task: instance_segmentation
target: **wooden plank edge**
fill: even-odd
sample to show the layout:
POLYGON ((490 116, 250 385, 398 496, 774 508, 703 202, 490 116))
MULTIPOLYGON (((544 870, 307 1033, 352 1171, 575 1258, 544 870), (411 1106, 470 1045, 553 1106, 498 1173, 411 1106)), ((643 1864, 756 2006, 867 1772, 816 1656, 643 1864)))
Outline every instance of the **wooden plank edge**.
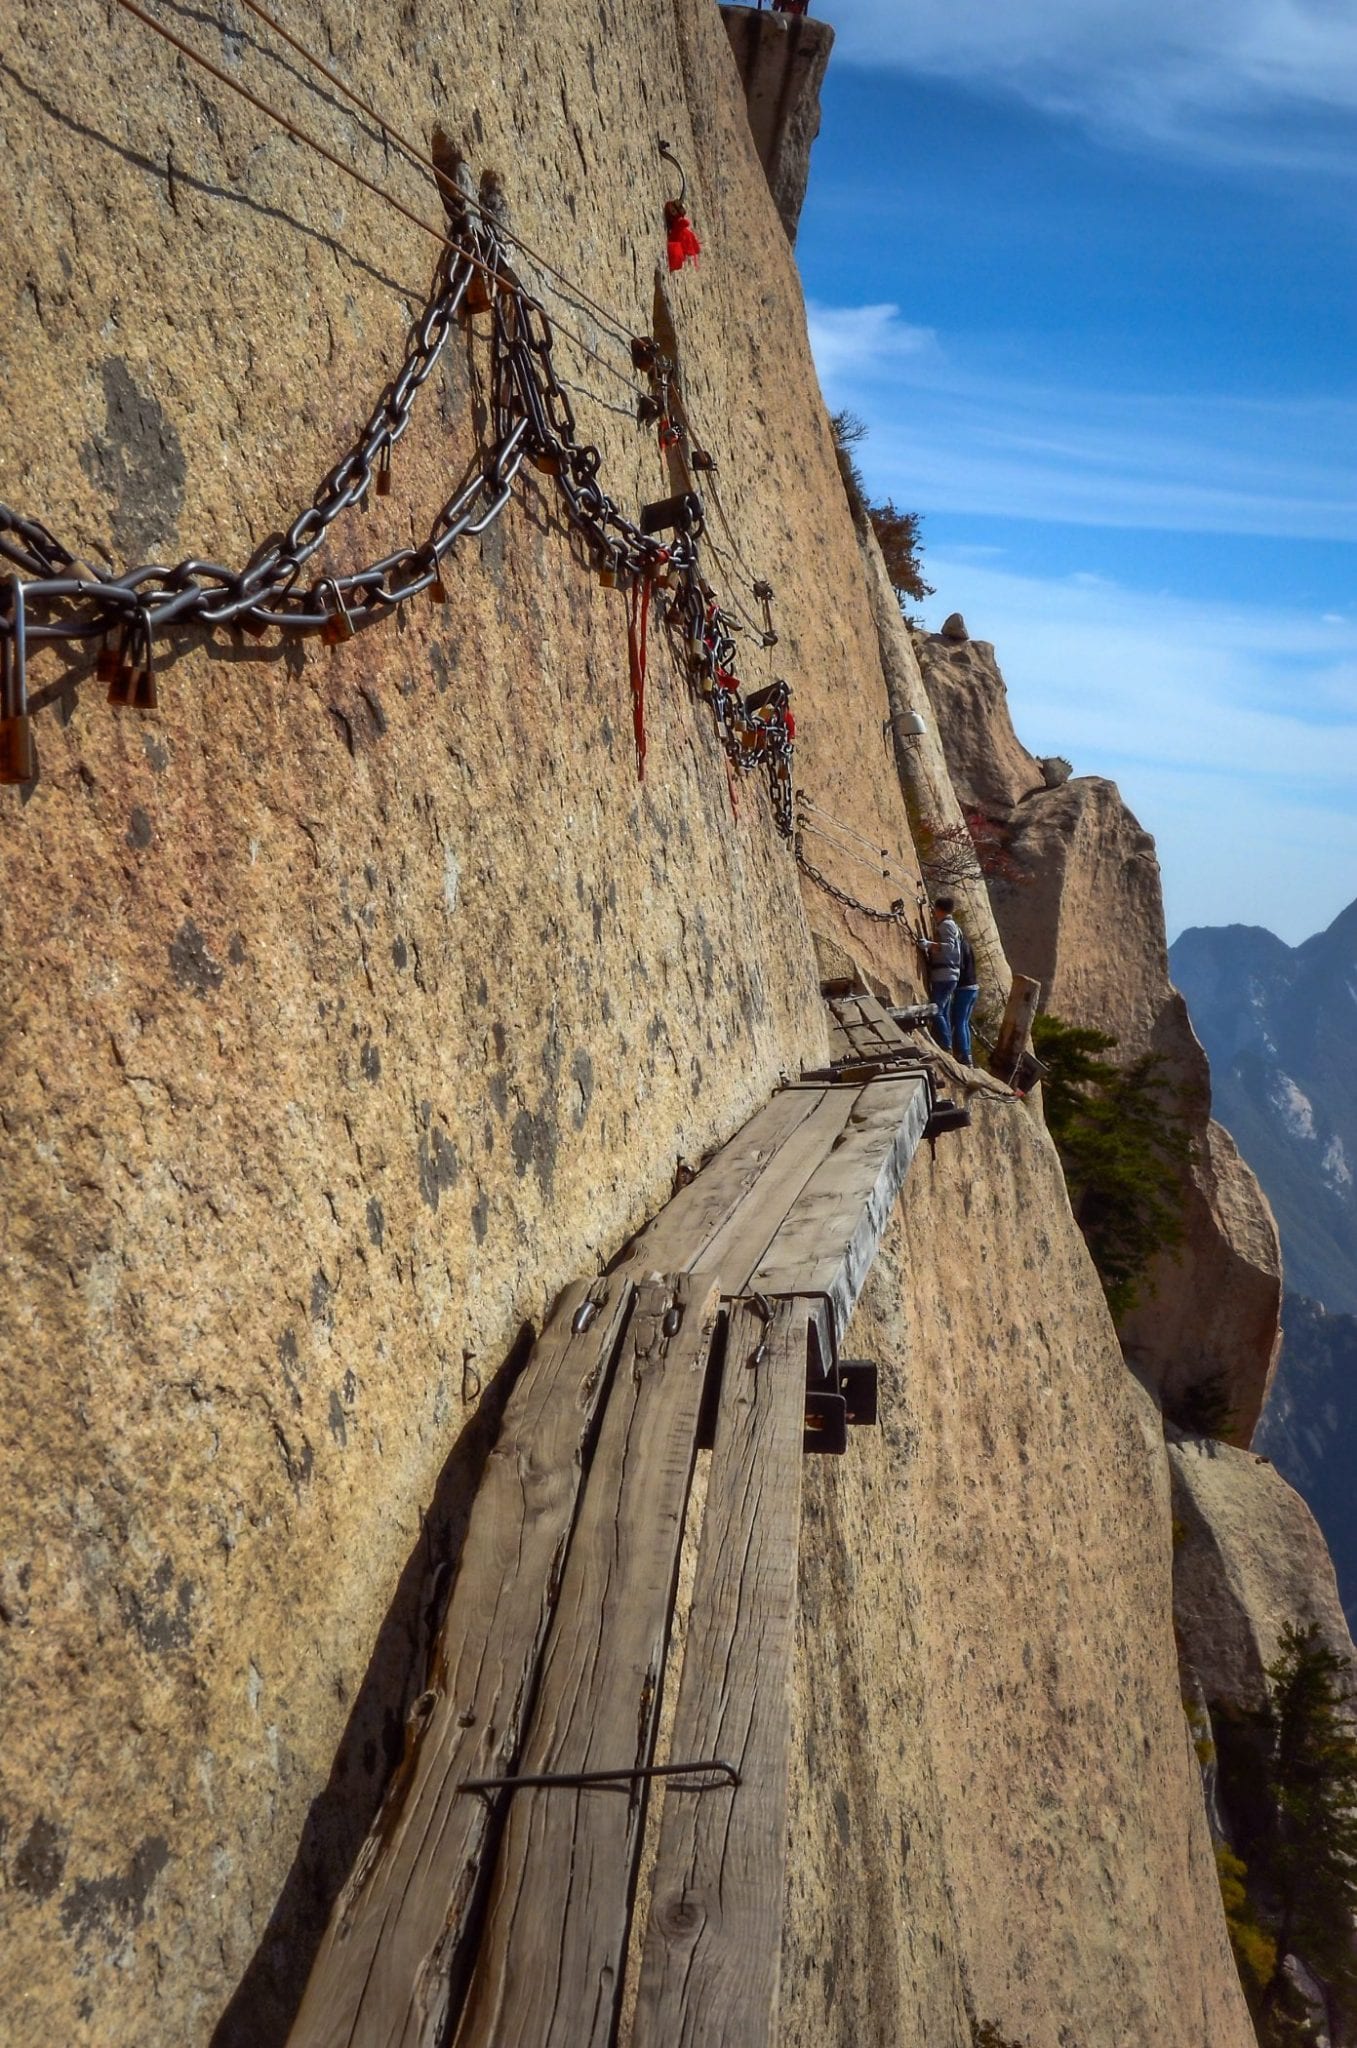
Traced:
POLYGON ((695 1792, 665 1791, 630 2048, 771 2048, 777 2039, 782 1923, 785 1911, 787 1781, 790 1741, 789 1685, 794 1641, 802 1463, 802 1405, 809 1326, 816 1312, 809 1304, 784 1298, 767 1325, 747 1304, 732 1309, 705 1519, 671 1744, 677 1757, 722 1757, 740 1771, 741 1784, 695 1792), (768 1496, 749 1485, 755 1473, 770 1483, 768 1496))
MULTIPOLYGON (((485 1523, 494 1515, 489 1462, 472 1509, 446 1610, 430 1656, 429 1683, 407 1718, 404 1753, 333 1910, 286 2048, 368 2048, 410 2038, 437 2041, 464 1993, 480 1913, 502 1822, 485 1802, 455 1790, 462 1777, 511 1771, 522 1745, 601 1416, 633 1306, 636 1287, 625 1274, 569 1283, 558 1299, 511 1392, 490 1459, 523 1428, 521 1452, 531 1447, 534 1359, 545 1345, 562 1348, 552 1377, 568 1400, 573 1323, 591 1301, 600 1319, 591 1332, 599 1366, 579 1412, 572 1490, 560 1505, 558 1533, 540 1595, 523 1588, 538 1603, 508 1695, 469 1702, 449 1680, 466 1663, 484 1661, 492 1613, 475 1591, 477 1553, 487 1546, 485 1523), (405 1906, 405 1885, 392 1855, 403 1822, 428 1788, 439 1803, 466 1801, 461 1818, 464 1841, 452 1896, 415 1902, 428 1922, 428 1940, 406 1990, 403 2021, 390 2009, 393 1995, 377 1953, 405 1906)), ((538 1429, 551 1427, 550 1387, 538 1429)))

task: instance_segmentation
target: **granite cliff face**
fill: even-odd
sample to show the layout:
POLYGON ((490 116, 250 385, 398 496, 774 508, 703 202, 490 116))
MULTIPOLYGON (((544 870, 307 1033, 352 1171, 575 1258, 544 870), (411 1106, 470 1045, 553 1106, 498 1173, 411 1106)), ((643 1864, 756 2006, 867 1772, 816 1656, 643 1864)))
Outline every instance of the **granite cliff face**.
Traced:
POLYGON ((1127 1354, 1170 1411, 1197 1387, 1226 1388, 1233 1440, 1246 1444, 1257 1422, 1278 1348, 1281 1271, 1276 1229, 1266 1202, 1228 1133, 1210 1117, 1211 1083, 1207 1061, 1169 974, 1161 891, 1154 845, 1108 781, 1081 776, 1047 788, 1040 763, 1022 748, 1012 729, 1003 682, 989 644, 937 634, 919 639, 921 664, 958 792, 999 826, 1024 884, 993 887, 995 912, 1011 967, 1042 982, 1042 1007, 1070 1022, 1115 1035, 1121 1059, 1154 1053, 1178 1091, 1196 1140, 1196 1156, 1184 1195, 1184 1241, 1177 1257, 1159 1257, 1152 1272, 1153 1293, 1128 1319, 1122 1333, 1127 1354))
MULTIPOLYGON (((447 598, 332 648, 183 635, 165 659, 156 714, 115 714, 82 666, 34 659, 40 778, 0 796, 0 1027, 5 1051, 0 1258, 0 1657, 10 1732, 0 1770, 7 2029, 18 2048, 280 2041, 324 1917, 379 1799, 522 1334, 566 1279, 602 1263, 666 1196, 675 1168, 736 1128, 786 1071, 825 1057, 816 942, 901 997, 920 987, 907 935, 798 876, 754 782, 734 812, 719 746, 662 631, 652 635, 645 783, 632 751, 625 606, 572 547, 544 478, 446 567, 447 598)), ((860 1321, 892 1369, 881 1436, 810 1484, 786 2025, 788 2041, 965 2044, 974 2018, 1044 2048, 1118 2048, 1131 2039, 1248 2048, 1172 1656, 1168 1466, 1151 1406, 1125 1371, 1045 1133, 1008 1093, 981 1082, 969 1139, 918 1167, 860 1321)), ((62 18, 21 0, 0 79, 0 124, 19 165, 0 238, 0 366, 22 399, 0 421, 3 493, 93 556, 240 559, 305 502, 393 371, 432 264, 428 238, 89 0, 62 18)), ((951 770, 931 740, 902 775, 890 723, 915 679, 849 515, 805 342, 802 301, 718 13, 696 0, 636 8, 460 0, 328 16, 327 56, 425 137, 449 135, 510 222, 633 328, 671 341, 731 519, 707 566, 727 586, 750 564, 777 589, 778 665, 795 687, 799 778, 829 815, 916 873, 907 802, 963 806, 1032 779, 990 696, 951 770), (663 271, 661 133, 682 158, 704 251, 698 271, 663 271)), ((457 334, 400 450, 392 492, 333 536, 328 571, 402 544, 470 454, 484 359, 457 334)), ((629 349, 577 302, 561 314, 612 367, 558 344, 611 490, 632 509, 684 482, 635 422, 629 349)), ((403 180, 376 140, 258 32, 202 28, 207 51, 373 176, 403 180)), ((1050 881, 1055 969, 1098 859, 1091 839, 1077 874, 1050 881)), ((1267 1289, 1252 1210, 1226 1242, 1242 1283, 1267 1289)), ((1141 964, 1136 1029, 1158 1031, 1173 1005, 1141 964)), ((877 909, 886 887, 824 862, 832 880, 877 909)), ((1265 1374, 1258 1333, 1242 1339, 1241 1389, 1265 1374)))
POLYGON ((802 1550, 803 1610, 792 1836, 798 1852, 785 1954, 784 2040, 798 2048, 908 2043, 970 2048, 972 2019, 1032 2048, 1115 2048, 1148 2041, 1170 2048, 1252 2048, 1253 2036, 1218 1915, 1211 1846, 1173 1652, 1169 1479, 1157 1414, 1124 1366, 1098 1283, 1073 1222, 1054 1152, 1028 1111, 999 1091, 975 1095, 966 1146, 917 1163, 849 1336, 854 1351, 887 1361, 883 1428, 849 1458, 810 1466, 802 1550))

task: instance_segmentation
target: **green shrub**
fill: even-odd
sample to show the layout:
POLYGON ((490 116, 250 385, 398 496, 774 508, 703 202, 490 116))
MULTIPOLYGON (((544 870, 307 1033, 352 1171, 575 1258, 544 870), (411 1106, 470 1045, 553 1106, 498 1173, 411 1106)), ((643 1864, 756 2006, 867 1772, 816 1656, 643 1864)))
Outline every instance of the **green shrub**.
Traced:
POLYGON ((1227 1440, 1234 1430, 1235 1414, 1228 1372, 1222 1369, 1189 1387, 1165 1406, 1170 1419, 1190 1435, 1227 1440))
POLYGON ((1256 2014, 1276 1970, 1277 1944, 1260 1924, 1248 1892, 1247 1867, 1225 1844, 1216 1847, 1215 1860, 1229 1938, 1250 2010, 1256 2014))
POLYGON ((1074 1213, 1090 1250, 1115 1321, 1120 1324, 1142 1296, 1147 1270, 1156 1253, 1177 1248, 1183 1236, 1183 1186, 1192 1153, 1190 1128, 1180 1099, 1166 1078, 1158 1055, 1147 1055, 1123 1068, 1099 1056, 1116 1048, 1116 1037, 1039 1013, 1033 1023, 1032 1046, 1044 1068, 1043 1089, 1047 1124, 1061 1157, 1074 1213))
POLYGON ((1210 1717, 1204 1707, 1195 1700, 1183 1697, 1182 1702, 1198 1762, 1203 1767, 1215 1761, 1216 1751, 1211 1732, 1210 1717))

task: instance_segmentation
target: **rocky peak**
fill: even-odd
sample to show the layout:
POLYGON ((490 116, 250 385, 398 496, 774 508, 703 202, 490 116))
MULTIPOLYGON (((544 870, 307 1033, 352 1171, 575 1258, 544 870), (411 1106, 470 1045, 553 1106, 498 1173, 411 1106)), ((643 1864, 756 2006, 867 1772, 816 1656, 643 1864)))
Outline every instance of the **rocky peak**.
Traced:
POLYGON ((1185 1238, 1177 1256, 1155 1261, 1152 1295, 1127 1318, 1122 1336, 1128 1357, 1164 1403, 1178 1404, 1198 1385, 1228 1390, 1234 1440, 1246 1444, 1258 1418, 1279 1342, 1280 1258, 1268 1204, 1227 1133, 1211 1121, 1211 1080, 1207 1059, 1169 974, 1160 876, 1154 844, 1109 780, 1079 776, 1049 786, 1041 763, 1022 746, 1012 726, 1003 678, 989 643, 930 635, 918 641, 921 667, 953 779, 963 799, 999 825, 1019 878, 990 884, 995 914, 1011 968, 1042 982, 1042 1008, 1070 1022, 1114 1035, 1123 1061, 1154 1054, 1176 1087, 1194 1136, 1195 1158, 1183 1195, 1185 1238))

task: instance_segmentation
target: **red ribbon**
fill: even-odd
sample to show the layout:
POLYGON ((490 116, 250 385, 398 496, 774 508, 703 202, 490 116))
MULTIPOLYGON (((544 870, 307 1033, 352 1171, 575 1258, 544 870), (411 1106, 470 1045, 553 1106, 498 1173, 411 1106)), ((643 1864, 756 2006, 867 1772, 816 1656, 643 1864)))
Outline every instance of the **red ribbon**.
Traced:
POLYGON ((701 244, 683 207, 676 201, 668 201, 665 208, 668 266, 671 272, 679 270, 691 259, 695 264, 701 252, 701 244))

